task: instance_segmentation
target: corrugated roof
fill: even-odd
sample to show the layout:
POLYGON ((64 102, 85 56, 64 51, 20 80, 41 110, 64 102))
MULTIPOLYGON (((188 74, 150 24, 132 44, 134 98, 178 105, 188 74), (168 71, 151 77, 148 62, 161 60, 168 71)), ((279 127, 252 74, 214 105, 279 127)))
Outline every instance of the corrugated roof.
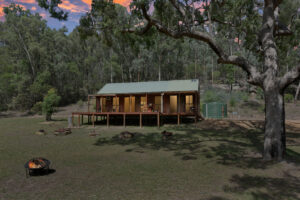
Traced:
POLYGON ((198 82, 200 82, 196 79, 191 79, 193 80, 182 80, 160 81, 141 82, 119 83, 111 83, 107 84, 101 89, 96 93, 98 94, 126 94, 147 93, 151 93, 170 92, 191 91, 198 91, 198 82))

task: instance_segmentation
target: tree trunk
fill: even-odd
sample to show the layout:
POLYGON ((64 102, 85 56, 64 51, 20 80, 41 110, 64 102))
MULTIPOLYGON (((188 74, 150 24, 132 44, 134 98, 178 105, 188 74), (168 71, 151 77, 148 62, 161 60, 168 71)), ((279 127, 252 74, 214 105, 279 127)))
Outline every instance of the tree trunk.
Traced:
POLYGON ((278 88, 275 87, 271 89, 265 89, 264 96, 265 94, 265 131, 264 148, 264 152, 263 154, 264 160, 282 160, 285 154, 286 150, 285 122, 284 98, 283 92, 280 92, 278 88))
POLYGON ((297 102, 300 90, 300 80, 296 91, 294 102, 295 100, 295 104, 297 102))
POLYGON ((46 114, 46 121, 51 121, 51 115, 53 114, 47 113, 46 114))

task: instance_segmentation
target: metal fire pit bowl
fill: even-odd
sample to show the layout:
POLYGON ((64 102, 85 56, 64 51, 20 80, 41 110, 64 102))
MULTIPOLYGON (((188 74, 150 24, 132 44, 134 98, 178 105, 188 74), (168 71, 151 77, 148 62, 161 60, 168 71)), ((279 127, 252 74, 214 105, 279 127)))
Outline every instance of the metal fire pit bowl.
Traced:
POLYGON ((49 167, 51 163, 50 161, 44 158, 39 157, 37 158, 33 158, 25 163, 24 168, 25 166, 26 176, 26 177, 31 176, 34 174, 40 174, 44 173, 45 174, 49 174, 49 167))

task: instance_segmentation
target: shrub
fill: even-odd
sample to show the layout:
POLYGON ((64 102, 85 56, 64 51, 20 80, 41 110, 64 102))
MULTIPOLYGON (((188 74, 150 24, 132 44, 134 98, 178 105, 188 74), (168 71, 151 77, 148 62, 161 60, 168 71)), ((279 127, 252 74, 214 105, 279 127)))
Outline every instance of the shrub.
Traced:
POLYGON ((41 115, 42 113, 42 102, 40 102, 42 101, 38 102, 31 108, 31 112, 33 112, 33 113, 41 115))
POLYGON ((293 100, 293 95, 291 94, 285 94, 284 97, 284 101, 288 103, 292 102, 293 100))
POLYGON ((207 90, 204 94, 204 95, 203 99, 205 103, 215 102, 220 101, 221 98, 220 97, 217 92, 216 92, 213 90, 207 90))
POLYGON ((84 102, 81 100, 80 99, 77 103, 78 106, 81 107, 83 106, 84 102))
POLYGON ((51 120, 51 117, 52 115, 55 111, 55 107, 58 106, 59 102, 61 98, 62 97, 58 96, 56 90, 53 88, 49 90, 47 94, 44 98, 42 104, 42 110, 43 112, 46 116, 46 121, 51 120))
POLYGON ((231 97, 229 103, 229 104, 231 107, 235 107, 236 103, 236 101, 234 97, 231 97))

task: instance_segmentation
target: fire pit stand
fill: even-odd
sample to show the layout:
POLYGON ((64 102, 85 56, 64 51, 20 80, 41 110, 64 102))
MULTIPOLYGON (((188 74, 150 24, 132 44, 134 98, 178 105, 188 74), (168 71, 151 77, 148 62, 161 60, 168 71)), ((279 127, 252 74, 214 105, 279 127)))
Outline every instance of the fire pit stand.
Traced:
POLYGON ((24 168, 25 166, 26 178, 27 178, 33 174, 41 173, 42 172, 46 172, 47 175, 49 172, 49 167, 51 162, 48 160, 44 158, 38 157, 40 158, 33 158, 25 163, 24 168))

